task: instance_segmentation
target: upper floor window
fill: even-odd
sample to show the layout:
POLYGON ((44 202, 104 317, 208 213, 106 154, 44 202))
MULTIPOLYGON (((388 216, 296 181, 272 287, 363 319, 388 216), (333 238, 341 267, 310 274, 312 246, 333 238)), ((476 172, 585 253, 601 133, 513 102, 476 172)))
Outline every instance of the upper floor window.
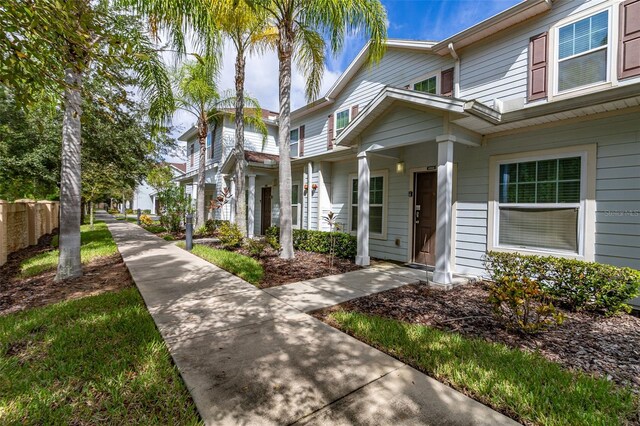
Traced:
POLYGON ((213 139, 213 134, 211 131, 207 136, 206 146, 207 158, 211 159, 212 157, 213 159, 213 147, 212 143, 213 139))
POLYGON ((437 94, 437 78, 435 75, 431 77, 415 83, 413 85, 413 90, 433 94, 437 94))
POLYGON ((560 92, 607 81, 609 66, 609 11, 605 10, 596 14, 564 26, 560 27, 558 31, 558 67, 557 90, 560 92))
POLYGON ((299 156, 299 128, 295 128, 295 129, 290 130, 290 155, 293 159, 294 158, 299 156))
POLYGON ((346 128, 350 121, 350 109, 347 108, 347 109, 340 111, 336 113, 336 120, 335 131, 336 136, 338 136, 344 128, 346 128))

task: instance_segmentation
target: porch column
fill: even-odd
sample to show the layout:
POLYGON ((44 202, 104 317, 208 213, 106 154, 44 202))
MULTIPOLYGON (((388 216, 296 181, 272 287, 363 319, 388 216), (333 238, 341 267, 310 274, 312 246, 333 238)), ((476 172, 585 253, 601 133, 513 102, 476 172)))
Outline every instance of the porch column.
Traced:
POLYGON ((231 177, 230 182, 231 201, 230 202, 230 222, 233 223, 235 222, 235 206, 236 188, 235 177, 231 177))
POLYGON ((255 216, 255 189, 256 175, 248 175, 248 206, 247 217, 248 221, 247 226, 247 233, 249 238, 254 238, 255 216))
POLYGON ((370 172, 368 160, 366 151, 358 154, 358 206, 357 246, 356 264, 362 266, 367 266, 370 264, 369 249, 369 196, 370 172))
POLYGON ((452 283, 451 256, 452 220, 453 166, 453 156, 454 142, 447 134, 436 138, 438 145, 437 193, 437 209, 436 213, 437 225, 435 252, 436 256, 435 269, 433 277, 434 282, 444 284, 448 284, 452 283))

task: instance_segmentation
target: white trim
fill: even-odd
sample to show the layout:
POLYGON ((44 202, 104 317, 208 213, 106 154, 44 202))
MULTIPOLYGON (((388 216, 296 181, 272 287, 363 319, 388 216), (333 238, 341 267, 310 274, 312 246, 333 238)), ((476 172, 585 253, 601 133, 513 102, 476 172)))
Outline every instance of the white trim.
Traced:
MULTIPOLYGON (((388 196, 389 174, 388 169, 381 169, 370 172, 369 178, 383 177, 383 201, 382 205, 383 209, 382 218, 382 233, 376 233, 370 232, 370 238, 378 240, 387 240, 388 206, 388 196)), ((358 180, 357 174, 351 173, 348 177, 348 211, 347 232, 353 235, 358 233, 352 229, 352 208, 358 204, 353 202, 353 182, 358 180)))
POLYGON ((333 113, 334 119, 334 127, 333 131, 334 135, 334 140, 338 137, 337 118, 338 113, 340 113, 346 111, 348 112, 349 119, 347 124, 346 126, 342 128, 342 130, 346 129, 348 127, 352 120, 351 106, 347 106, 349 107, 342 107, 341 109, 337 110, 333 113))
MULTIPOLYGON (((435 95, 440 95, 440 82, 442 69, 438 71, 436 71, 425 74, 420 78, 413 80, 409 83, 410 89, 411 90, 415 90, 414 86, 418 83, 435 77, 436 79, 436 90, 435 95)), ((428 93, 430 92, 426 92, 420 91, 422 93, 428 93)))
POLYGON ((597 147, 596 143, 588 145, 581 145, 552 149, 491 156, 489 160, 489 189, 487 229, 487 251, 517 252, 532 254, 542 254, 593 261, 595 256, 595 200, 597 147), (581 157, 580 203, 547 203, 523 204, 503 203, 502 205, 507 207, 512 206, 538 208, 579 208, 578 225, 578 252, 572 252, 534 247, 499 246, 499 166, 506 163, 547 160, 552 159, 568 158, 570 157, 581 157))

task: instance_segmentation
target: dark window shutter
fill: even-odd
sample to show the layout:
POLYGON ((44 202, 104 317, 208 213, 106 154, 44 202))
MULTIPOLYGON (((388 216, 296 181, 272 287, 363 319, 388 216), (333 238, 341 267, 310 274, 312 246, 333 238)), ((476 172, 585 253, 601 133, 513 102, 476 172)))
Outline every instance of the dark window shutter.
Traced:
POLYGON ((334 128, 334 115, 332 114, 328 116, 327 135, 327 149, 330 150, 333 148, 334 128))
POLYGON ((640 0, 628 0, 620 4, 620 15, 618 69, 618 77, 621 79, 640 75, 640 0))
POLYGON ((299 155, 301 158, 304 154, 304 145, 305 131, 305 127, 306 126, 302 125, 299 128, 299 155))
POLYGON ((350 116, 351 121, 356 117, 359 111, 359 105, 356 104, 351 107, 351 118, 350 116))
POLYGON ((528 101, 546 98, 547 94, 548 47, 548 33, 544 33, 530 38, 529 49, 528 80, 528 101))
POLYGON ((443 96, 453 97, 453 91, 454 69, 452 68, 441 72, 441 89, 440 94, 443 96))

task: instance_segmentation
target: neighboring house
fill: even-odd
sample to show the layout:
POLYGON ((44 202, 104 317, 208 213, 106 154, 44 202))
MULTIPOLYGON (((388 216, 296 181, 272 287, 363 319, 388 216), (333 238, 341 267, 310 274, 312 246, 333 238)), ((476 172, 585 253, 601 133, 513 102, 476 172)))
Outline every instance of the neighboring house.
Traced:
MULTIPOLYGON (((235 158, 234 154, 235 140, 235 125, 232 114, 228 113, 216 128, 211 124, 206 143, 205 190, 207 218, 234 220, 233 202, 229 202, 222 208, 209 211, 210 202, 216 199, 226 187, 233 193, 235 192, 234 175, 235 158)), ((267 212, 277 205, 271 201, 277 199, 277 163, 278 157, 277 134, 278 130, 277 113, 262 109, 263 120, 267 127, 267 135, 266 140, 261 133, 250 126, 245 126, 245 157, 247 161, 246 173, 247 177, 246 185, 248 202, 251 198, 249 187, 269 188, 274 193, 270 196, 260 197, 260 203, 264 205, 267 212)), ((194 204, 197 197, 197 189, 199 150, 199 144, 197 136, 197 129, 194 125, 177 139, 186 142, 187 156, 186 173, 176 179, 192 197, 194 204)), ((248 228, 251 236, 262 234, 265 225, 270 226, 272 222, 263 220, 262 210, 249 208, 248 214, 255 212, 249 223, 255 225, 248 228)), ((254 201, 250 206, 256 206, 254 201)))
MULTIPOLYGON (((144 181, 136 187, 133 194, 132 207, 133 210, 141 209, 143 211, 147 210, 151 212, 151 214, 157 214, 159 209, 159 203, 157 199, 157 191, 149 185, 146 181, 144 181)), ((186 163, 164 163, 169 166, 173 174, 174 178, 177 178, 186 172, 186 163)))
MULTIPOLYGON (((377 65, 365 65, 366 46, 324 97, 293 112, 291 136, 294 224, 301 228, 328 230, 322 219, 330 210, 336 213, 345 230, 358 236, 357 264, 368 265, 371 257, 423 264, 434 267, 434 281, 450 284, 453 274, 484 275, 483 258, 488 249, 568 257, 640 269, 640 0, 614 1, 592 0, 528 0, 440 42, 401 40, 388 40, 386 54, 377 65)), ((263 232, 266 225, 277 222, 277 165, 258 160, 247 186, 256 235, 263 232)))

